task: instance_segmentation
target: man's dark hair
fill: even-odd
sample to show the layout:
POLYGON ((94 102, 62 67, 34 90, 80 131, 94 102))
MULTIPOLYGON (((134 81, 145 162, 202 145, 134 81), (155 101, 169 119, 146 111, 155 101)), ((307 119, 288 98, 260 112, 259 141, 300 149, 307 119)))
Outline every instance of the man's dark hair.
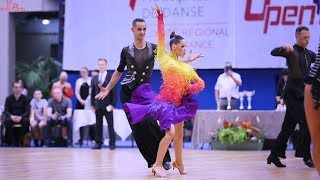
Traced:
POLYGON ((295 35, 298 35, 302 30, 309 31, 309 28, 305 26, 300 26, 296 28, 296 29, 295 35))
POLYGON ((12 83, 12 87, 14 87, 14 84, 20 84, 22 88, 22 84, 18 81, 20 80, 16 80, 12 83))
POLYGON ((33 91, 35 92, 38 91, 42 92, 43 91, 39 88, 37 88, 33 91))
POLYGON ((136 26, 136 23, 139 22, 144 22, 145 24, 145 20, 141 18, 137 18, 135 19, 134 19, 132 23, 132 27, 136 26))
POLYGON ((103 58, 99 58, 98 61, 99 62, 100 61, 104 61, 107 65, 108 63, 107 59, 103 58))

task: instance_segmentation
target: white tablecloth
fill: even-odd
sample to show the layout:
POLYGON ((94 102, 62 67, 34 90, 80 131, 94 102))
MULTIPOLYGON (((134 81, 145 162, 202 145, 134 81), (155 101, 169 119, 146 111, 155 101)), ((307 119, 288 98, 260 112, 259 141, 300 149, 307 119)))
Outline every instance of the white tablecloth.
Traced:
MULTIPOLYGON (((77 142, 79 139, 79 128, 84 126, 91 125, 96 123, 95 113, 91 110, 74 110, 73 119, 73 142, 77 142)), ((131 133, 132 132, 125 114, 123 110, 121 109, 114 109, 113 112, 114 123, 114 127, 116 134, 120 136, 122 140, 123 141, 127 140, 126 139, 131 133)), ((104 118, 103 124, 104 128, 107 127, 107 123, 105 117, 104 118)), ((106 138, 106 135, 102 136, 106 138)))
POLYGON ((210 137, 208 133, 211 132, 216 132, 218 128, 223 128, 223 121, 225 120, 230 121, 238 119, 242 121, 251 120, 253 125, 262 130, 266 138, 275 139, 280 131, 282 123, 284 119, 285 113, 284 111, 265 110, 253 111, 228 111, 220 110, 222 111, 210 110, 198 110, 195 117, 192 135, 192 144, 195 149, 201 144, 210 142, 210 137))

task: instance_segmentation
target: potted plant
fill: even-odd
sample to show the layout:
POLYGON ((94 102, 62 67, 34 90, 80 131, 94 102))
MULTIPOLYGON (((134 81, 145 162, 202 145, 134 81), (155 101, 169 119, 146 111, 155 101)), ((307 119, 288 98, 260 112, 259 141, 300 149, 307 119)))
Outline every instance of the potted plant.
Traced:
POLYGON ((256 128, 257 127, 252 126, 251 120, 247 120, 249 121, 240 121, 237 123, 232 122, 224 121, 223 125, 223 129, 217 129, 217 133, 210 133, 211 139, 211 144, 213 149, 218 150, 261 150, 263 146, 264 135, 263 134, 260 129, 256 128))
POLYGON ((60 62, 51 57, 45 56, 39 56, 37 59, 30 64, 22 62, 23 63, 18 63, 16 67, 16 75, 17 79, 19 79, 23 80, 28 89, 31 94, 28 94, 32 96, 32 92, 36 89, 41 89, 41 90, 45 99, 50 97, 50 90, 53 83, 53 82, 57 81, 58 73, 62 70, 62 66, 60 62))

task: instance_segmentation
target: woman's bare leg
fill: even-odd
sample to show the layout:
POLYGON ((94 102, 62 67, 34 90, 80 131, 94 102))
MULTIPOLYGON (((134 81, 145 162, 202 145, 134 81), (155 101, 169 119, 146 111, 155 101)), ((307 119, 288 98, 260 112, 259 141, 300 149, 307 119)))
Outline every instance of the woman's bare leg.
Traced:
POLYGON ((183 130, 184 122, 182 122, 175 125, 175 135, 173 141, 174 148, 175 152, 175 159, 176 159, 175 161, 178 165, 183 164, 182 157, 183 140, 183 130))
POLYGON ((314 107, 314 104, 313 99, 311 93, 311 85, 308 85, 308 83, 305 87, 305 97, 304 101, 305 107, 305 111, 308 125, 310 133, 313 146, 312 154, 314 163, 319 175, 320 175, 320 107, 317 111, 314 107))
POLYGON ((175 133, 175 128, 172 124, 170 129, 165 131, 165 135, 160 142, 159 145, 157 153, 157 156, 155 164, 153 165, 153 169, 155 170, 158 175, 163 176, 166 174, 162 173, 162 163, 167 150, 173 138, 175 133))
POLYGON ((162 139, 159 144, 159 148, 158 148, 156 161, 154 165, 161 165, 162 167, 162 163, 167 150, 173 138, 175 133, 175 129, 174 125, 171 125, 171 128, 169 130, 165 131, 165 135, 162 139))

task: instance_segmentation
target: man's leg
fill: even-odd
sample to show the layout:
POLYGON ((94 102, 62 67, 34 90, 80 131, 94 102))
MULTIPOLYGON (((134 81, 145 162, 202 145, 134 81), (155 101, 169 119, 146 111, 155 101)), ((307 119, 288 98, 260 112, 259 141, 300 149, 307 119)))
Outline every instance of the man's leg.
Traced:
POLYGON ((295 96, 291 94, 287 93, 285 97, 285 99, 287 107, 285 116, 280 133, 279 133, 274 145, 273 146, 271 150, 271 153, 267 159, 267 163, 269 164, 273 163, 274 164, 278 167, 286 167, 286 166, 282 164, 279 158, 279 157, 284 158, 285 158, 285 152, 287 145, 288 140, 294 130, 297 123, 294 118, 295 106, 294 108, 295 102, 295 96))
POLYGON ((228 106, 227 99, 225 98, 221 99, 220 100, 220 109, 223 110, 227 110, 227 104, 228 106))
POLYGON ((274 145, 273 145, 271 150, 271 154, 277 157, 285 158, 285 153, 287 146, 288 139, 289 139, 296 126, 297 123, 295 122, 293 117, 290 114, 290 109, 287 108, 284 120, 282 124, 281 130, 277 137, 277 138, 274 145))
POLYGON ((29 119, 25 118, 20 120, 22 121, 20 122, 22 126, 19 138, 19 143, 21 142, 23 144, 24 135, 25 137, 26 133, 30 132, 29 131, 30 123, 29 119))
POLYGON ((10 119, 5 119, 4 123, 5 127, 5 133, 6 131, 5 135, 8 146, 11 146, 13 142, 13 131, 12 127, 13 125, 13 121, 10 119))
POLYGON ((107 112, 107 110, 105 116, 107 121, 109 134, 109 145, 111 150, 113 150, 115 147, 115 139, 116 137, 114 129, 113 116, 113 112, 111 111, 112 112, 107 112))
MULTIPOLYGON (((148 163, 148 167, 150 167, 155 163, 157 155, 159 144, 161 140, 164 136, 164 132, 161 131, 159 125, 158 125, 156 120, 149 118, 137 124, 133 125, 131 125, 130 121, 131 119, 127 116, 132 132, 137 145, 140 152, 147 162, 148 163)), ((171 160, 170 155, 168 150, 164 158, 164 162, 170 162, 171 160)))
MULTIPOLYGON (((159 126, 157 123, 157 121, 152 118, 149 118, 137 124, 133 125, 131 124, 132 120, 129 112, 125 112, 126 116, 127 116, 128 122, 132 130, 132 133, 138 148, 140 152, 144 158, 147 162, 149 167, 155 163, 159 144, 165 133, 161 131, 159 126)), ((121 101, 123 105, 123 107, 125 107, 125 103, 131 101, 131 95, 132 91, 125 86, 124 85, 121 89, 120 96, 121 101)), ((168 150, 164 158, 164 162, 170 162, 171 160, 170 155, 168 150)))
POLYGON ((72 141, 73 137, 72 139, 73 131, 73 123, 71 118, 67 118, 66 120, 67 134, 67 138, 68 146, 72 146, 73 140, 72 141))
POLYGON ((49 143, 48 141, 48 145, 52 144, 51 145, 54 143, 54 128, 56 125, 56 120, 49 119, 47 123, 48 124, 47 131, 49 132, 47 132, 49 143))
POLYGON ((30 123, 29 119, 25 118, 21 120, 21 124, 23 128, 23 135, 28 132, 29 132, 30 123))
POLYGON ((102 148, 101 147, 103 142, 102 142, 103 126, 103 113, 101 109, 96 109, 96 135, 95 134, 96 147, 102 148))
POLYGON ((89 136, 91 141, 95 140, 95 124, 91 125, 89 125, 89 136))
POLYGON ((280 132, 278 136, 274 145, 271 150, 271 154, 276 156, 278 157, 285 158, 285 151, 287 147, 287 143, 297 124, 296 118, 295 118, 297 110, 297 99, 294 93, 287 93, 285 97, 286 107, 287 105, 284 121, 280 132))
POLYGON ((231 108, 232 110, 239 109, 238 103, 238 99, 233 98, 232 97, 231 101, 230 105, 231 103, 231 108))

